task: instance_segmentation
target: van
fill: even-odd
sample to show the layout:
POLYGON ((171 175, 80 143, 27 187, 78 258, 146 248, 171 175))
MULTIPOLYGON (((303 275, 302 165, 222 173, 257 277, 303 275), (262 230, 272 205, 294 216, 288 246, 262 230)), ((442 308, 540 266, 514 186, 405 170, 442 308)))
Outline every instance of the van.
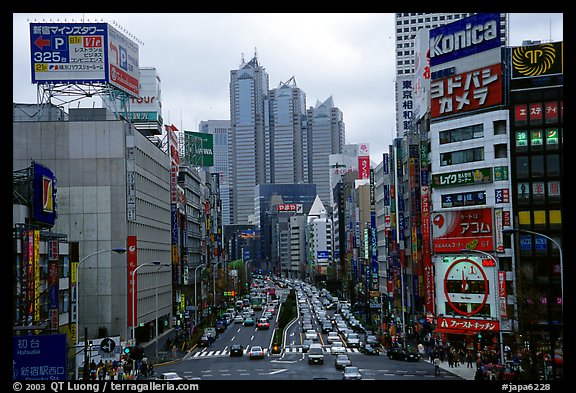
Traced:
POLYGON ((307 353, 308 357, 308 364, 323 364, 324 360, 324 353, 322 345, 318 343, 314 343, 310 345, 310 346, 307 353))

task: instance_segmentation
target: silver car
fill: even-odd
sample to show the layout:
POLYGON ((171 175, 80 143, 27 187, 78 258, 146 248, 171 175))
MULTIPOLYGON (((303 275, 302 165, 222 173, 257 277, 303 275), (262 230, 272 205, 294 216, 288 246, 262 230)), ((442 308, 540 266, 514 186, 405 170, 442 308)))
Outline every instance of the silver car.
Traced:
POLYGON ((358 367, 354 366, 347 366, 344 368, 343 375, 343 380, 361 380, 362 376, 358 367))

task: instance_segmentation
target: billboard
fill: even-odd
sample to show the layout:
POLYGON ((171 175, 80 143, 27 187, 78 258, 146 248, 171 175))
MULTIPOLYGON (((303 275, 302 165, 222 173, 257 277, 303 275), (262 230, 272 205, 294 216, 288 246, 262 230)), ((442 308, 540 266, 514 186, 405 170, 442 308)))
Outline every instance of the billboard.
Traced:
POLYGON ((430 58, 430 65, 434 66, 492 49, 501 46, 500 13, 480 13, 469 17, 461 19, 437 28, 430 30, 429 38, 430 58))
POLYGON ((503 76, 501 70, 501 63, 454 75, 441 79, 430 82, 431 114, 432 119, 448 115, 456 114, 502 104, 503 100, 502 85, 503 87, 503 76))
POLYGON ((48 168, 36 162, 33 162, 33 217, 36 222, 49 225, 50 227, 54 225, 57 216, 56 209, 56 178, 53 172, 48 168))
POLYGON ((135 43, 106 23, 30 23, 30 42, 32 83, 77 83, 81 84, 98 83, 108 83, 131 95, 139 96, 139 58, 138 47, 135 43))
POLYGON ((481 208, 479 209, 471 209, 452 211, 437 212, 432 215, 433 249, 434 253, 448 253, 459 252, 464 249, 469 249, 485 251, 494 251, 493 216, 491 208, 481 208))
POLYGON ((512 79, 543 76, 563 73, 563 42, 549 43, 525 46, 511 48, 512 52, 512 79))
POLYGON ((185 153, 187 162, 191 164, 206 167, 214 166, 213 147, 213 134, 187 131, 184 131, 185 139, 185 153))

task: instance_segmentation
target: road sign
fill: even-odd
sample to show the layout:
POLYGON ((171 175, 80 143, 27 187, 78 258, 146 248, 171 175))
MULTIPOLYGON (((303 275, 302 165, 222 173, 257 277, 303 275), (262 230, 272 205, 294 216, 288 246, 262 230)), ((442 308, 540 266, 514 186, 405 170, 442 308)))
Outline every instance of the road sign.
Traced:
POLYGON ((114 350, 116 346, 115 342, 110 338, 106 338, 101 341, 100 346, 101 351, 105 352, 106 353, 112 353, 114 350))
POLYGON ((13 380, 66 380, 67 354, 67 339, 65 334, 54 334, 50 335, 33 335, 13 336, 13 380))

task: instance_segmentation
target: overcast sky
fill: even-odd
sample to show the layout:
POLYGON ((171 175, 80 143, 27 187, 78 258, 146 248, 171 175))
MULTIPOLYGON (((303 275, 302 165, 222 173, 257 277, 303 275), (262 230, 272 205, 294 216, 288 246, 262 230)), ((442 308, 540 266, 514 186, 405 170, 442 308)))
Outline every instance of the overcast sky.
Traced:
MULTIPOLYGON (((36 103, 38 90, 31 82, 29 23, 46 21, 59 22, 107 22, 115 27, 122 26, 124 34, 130 33, 139 43, 139 66, 156 68, 162 81, 162 102, 164 123, 173 124, 181 130, 197 131, 201 120, 229 120, 229 93, 230 71, 239 67, 243 55, 246 62, 253 58, 256 49, 259 62, 269 74, 270 89, 294 77, 298 87, 305 92, 307 109, 332 96, 335 104, 343 113, 346 133, 346 143, 369 143, 373 164, 378 164, 395 134, 395 31, 394 14, 389 13, 189 13, 185 14, 157 13, 99 13, 41 14, 13 13, 13 103, 36 103)), ((522 40, 563 41, 563 13, 511 13, 509 23, 511 47, 521 45, 522 40)), ((92 102, 87 99, 80 102, 80 106, 92 107, 92 102)))

